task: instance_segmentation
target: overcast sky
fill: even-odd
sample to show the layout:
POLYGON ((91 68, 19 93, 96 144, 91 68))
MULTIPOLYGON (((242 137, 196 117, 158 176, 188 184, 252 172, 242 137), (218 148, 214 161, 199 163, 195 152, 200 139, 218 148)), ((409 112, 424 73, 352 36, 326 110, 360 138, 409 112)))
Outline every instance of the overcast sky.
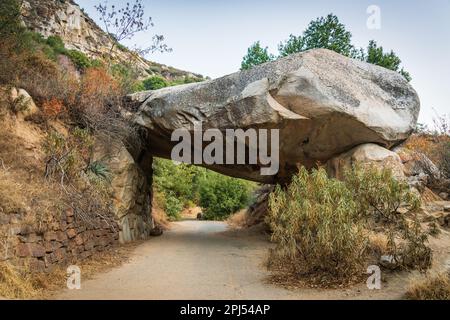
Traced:
MULTIPOLYGON (((301 34, 311 20, 331 13, 335 13, 353 35, 353 43, 357 46, 365 47, 372 38, 386 49, 393 49, 401 59, 404 67, 413 77, 412 84, 419 94, 422 106, 419 121, 430 124, 435 114, 433 107, 439 114, 450 113, 450 0, 409 1, 405 0, 343 0, 339 1, 327 0, 306 1, 294 0, 208 0, 144 0, 147 14, 153 18, 155 26, 146 33, 136 36, 134 40, 125 44, 130 45, 135 43, 141 46, 149 43, 153 33, 162 34, 166 37, 166 42, 174 51, 170 53, 154 54, 147 57, 151 60, 215 78, 237 71, 248 47, 257 39, 273 53, 277 53, 277 44, 288 38, 289 34, 301 34), (381 15, 381 29, 369 29, 366 23, 369 16, 366 9, 371 5, 379 6, 381 15)), ((98 17, 94 5, 99 1, 87 0, 75 0, 98 23, 98 17)), ((121 7, 126 1, 110 0, 109 2, 121 7)))

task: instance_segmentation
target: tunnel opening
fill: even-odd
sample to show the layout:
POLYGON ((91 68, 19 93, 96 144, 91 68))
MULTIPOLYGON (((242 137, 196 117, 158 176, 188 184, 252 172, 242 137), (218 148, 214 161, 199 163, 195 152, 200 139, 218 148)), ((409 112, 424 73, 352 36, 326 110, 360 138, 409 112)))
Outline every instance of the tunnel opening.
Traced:
POLYGON ((255 211, 256 205, 261 197, 261 190, 267 190, 263 184, 225 175, 201 166, 191 164, 179 163, 166 159, 154 157, 152 163, 152 216, 156 219, 155 223, 165 225, 167 221, 193 220, 202 221, 226 221, 233 215, 239 215, 233 222, 243 221, 243 216, 255 211))

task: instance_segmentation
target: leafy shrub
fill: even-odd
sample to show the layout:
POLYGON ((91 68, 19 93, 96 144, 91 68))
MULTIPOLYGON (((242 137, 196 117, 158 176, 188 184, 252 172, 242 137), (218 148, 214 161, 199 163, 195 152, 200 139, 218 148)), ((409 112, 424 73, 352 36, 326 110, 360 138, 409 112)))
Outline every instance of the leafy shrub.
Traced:
POLYGON ((66 51, 65 45, 62 39, 58 36, 49 36, 46 40, 46 44, 48 44, 56 53, 63 54, 67 54, 67 49, 66 51))
POLYGON ((221 175, 213 172, 208 172, 208 174, 199 180, 200 188, 200 205, 204 210, 204 218, 208 220, 224 220, 230 215, 243 208, 249 204, 251 197, 251 191, 250 184, 246 181, 221 175))
POLYGON ((91 163, 88 166, 87 170, 97 177, 106 181, 110 181, 111 179, 111 173, 109 169, 103 162, 99 161, 95 161, 91 163))
POLYGON ((421 270, 427 270, 431 265, 431 260, 432 256, 431 251, 426 245, 428 238, 427 232, 423 231, 418 220, 416 212, 420 206, 420 199, 410 191, 409 187, 406 183, 394 178, 391 171, 385 168, 381 170, 374 167, 369 167, 364 169, 356 167, 354 169, 346 172, 345 177, 345 182, 348 188, 353 194, 354 199, 359 199, 356 203, 358 212, 361 218, 366 218, 371 217, 377 222, 381 222, 386 228, 388 239, 388 254, 392 255, 395 262, 404 268, 417 268, 421 270), (403 240, 400 246, 395 239, 399 238, 403 240), (400 206, 405 211, 400 214, 399 211, 400 206))
POLYGON ((78 69, 83 70, 88 68, 92 66, 92 63, 90 59, 83 53, 79 51, 75 50, 68 50, 66 54, 72 61, 77 67, 78 69))
POLYGON ((143 85, 146 91, 147 90, 155 90, 163 88, 168 86, 168 82, 163 78, 159 76, 153 76, 148 78, 143 81, 143 85))
POLYGON ((305 168, 301 168, 299 173, 293 177, 291 184, 284 190, 278 185, 269 198, 269 213, 267 217, 267 221, 273 231, 272 239, 276 244, 276 248, 270 254, 270 265, 275 265, 281 262, 291 272, 297 275, 305 275, 313 273, 322 274, 329 278, 349 278, 361 271, 367 239, 357 218, 358 214, 358 207, 354 200, 352 195, 343 182, 333 179, 329 179, 324 169, 314 170, 310 175, 305 168))
POLYGON ((167 85, 171 86, 174 86, 184 84, 186 84, 200 82, 204 81, 204 80, 200 78, 196 78, 188 76, 184 76, 184 77, 172 81, 167 85))
POLYGON ((177 197, 170 193, 165 197, 165 211, 168 216, 172 219, 175 220, 179 219, 179 214, 183 208, 183 202, 178 199, 177 197))
POLYGON ((197 168, 191 165, 183 164, 176 165, 170 160, 155 158, 153 166, 154 182, 158 190, 166 194, 166 195, 171 194, 179 199, 183 203, 189 200, 195 200, 195 191, 193 182, 193 178, 196 173, 197 168))
POLYGON ((111 73, 116 81, 120 84, 123 92, 131 92, 129 93, 140 91, 144 91, 145 89, 141 81, 139 81, 139 71, 133 65, 125 63, 121 63, 119 64, 114 64, 111 68, 111 73))
POLYGON ((345 280, 357 275, 367 254, 371 253, 391 255, 396 266, 406 269, 417 269, 424 271, 431 266, 432 252, 427 245, 428 233, 421 228, 416 212, 420 205, 419 199, 411 192, 406 184, 395 179, 388 169, 379 170, 372 167, 362 168, 356 167, 345 173, 344 182, 328 178, 324 169, 314 169, 310 173, 303 167, 285 190, 278 185, 269 198, 269 213, 266 219, 273 232, 272 239, 276 244, 276 248, 270 252, 269 266, 276 267, 281 265, 282 269, 300 277, 311 275, 310 281, 318 280, 312 275, 318 276, 321 281, 345 280), (382 238, 378 232, 375 247, 373 237, 369 240, 369 227, 379 231, 380 226, 387 236, 382 238))

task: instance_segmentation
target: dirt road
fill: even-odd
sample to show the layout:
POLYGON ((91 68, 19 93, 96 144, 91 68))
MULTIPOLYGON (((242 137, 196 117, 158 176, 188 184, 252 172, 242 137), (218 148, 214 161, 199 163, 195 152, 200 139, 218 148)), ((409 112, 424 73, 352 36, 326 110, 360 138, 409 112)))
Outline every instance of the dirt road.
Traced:
POLYGON ((171 230, 164 233, 161 237, 153 238, 137 247, 134 251, 130 261, 103 274, 98 274, 94 279, 83 281, 81 290, 64 290, 56 295, 54 299, 380 299, 400 299, 407 281, 405 277, 389 279, 389 285, 383 284, 382 290, 369 290, 364 284, 348 289, 335 290, 303 289, 289 290, 267 283, 268 273, 263 265, 269 242, 261 235, 250 234, 244 231, 227 231, 227 223, 187 220, 172 224, 171 230))

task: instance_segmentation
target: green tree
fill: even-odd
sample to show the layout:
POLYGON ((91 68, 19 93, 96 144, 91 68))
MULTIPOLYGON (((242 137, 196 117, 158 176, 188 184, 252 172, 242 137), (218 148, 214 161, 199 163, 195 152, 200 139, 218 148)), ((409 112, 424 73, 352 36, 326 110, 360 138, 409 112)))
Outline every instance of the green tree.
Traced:
POLYGON ((285 56, 289 54, 300 52, 311 49, 318 48, 324 48, 329 49, 346 56, 351 56, 355 49, 351 43, 351 33, 345 29, 345 25, 340 22, 337 16, 330 14, 325 17, 320 17, 315 20, 310 22, 307 28, 303 33, 302 36, 297 36, 291 35, 287 41, 279 45, 280 56, 285 56))
MULTIPOLYGON (((330 14, 325 17, 320 17, 310 22, 306 30, 300 35, 296 36, 291 34, 287 40, 279 44, 278 49, 280 58, 288 55, 316 48, 325 48, 349 57, 375 64, 397 72, 404 76, 407 81, 411 81, 411 76, 407 71, 400 67, 401 61, 399 57, 391 50, 390 52, 384 52, 383 48, 377 44, 374 40, 370 41, 366 50, 356 48, 351 41, 352 36, 351 32, 346 30, 345 25, 340 22, 337 16, 330 14)), ((256 59, 252 59, 253 65, 264 63, 256 59)), ((251 53, 251 47, 247 56, 251 53)))
POLYGON ((283 57, 287 56, 291 54, 300 52, 304 51, 305 43, 304 38, 301 36, 296 36, 292 34, 291 33, 288 40, 279 44, 278 48, 280 56, 283 57))
POLYGON ((389 52, 384 52, 383 47, 377 45, 376 41, 371 40, 367 48, 367 53, 365 53, 362 60, 377 65, 384 67, 391 70, 399 72, 402 75, 409 81, 411 80, 410 74, 402 68, 400 69, 401 60, 392 50, 389 52))
POLYGON ((274 60, 274 56, 273 55, 268 53, 268 47, 262 48, 259 41, 258 41, 248 48, 247 55, 243 57, 243 60, 241 64, 241 70, 245 70, 249 69, 254 66, 270 61, 274 60))
POLYGON ((346 56, 350 56, 354 48, 350 41, 352 36, 350 32, 346 30, 345 25, 340 22, 337 16, 330 14, 325 17, 320 17, 313 21, 311 21, 307 29, 303 32, 304 50, 307 50, 317 48, 324 48, 329 49, 346 56))

